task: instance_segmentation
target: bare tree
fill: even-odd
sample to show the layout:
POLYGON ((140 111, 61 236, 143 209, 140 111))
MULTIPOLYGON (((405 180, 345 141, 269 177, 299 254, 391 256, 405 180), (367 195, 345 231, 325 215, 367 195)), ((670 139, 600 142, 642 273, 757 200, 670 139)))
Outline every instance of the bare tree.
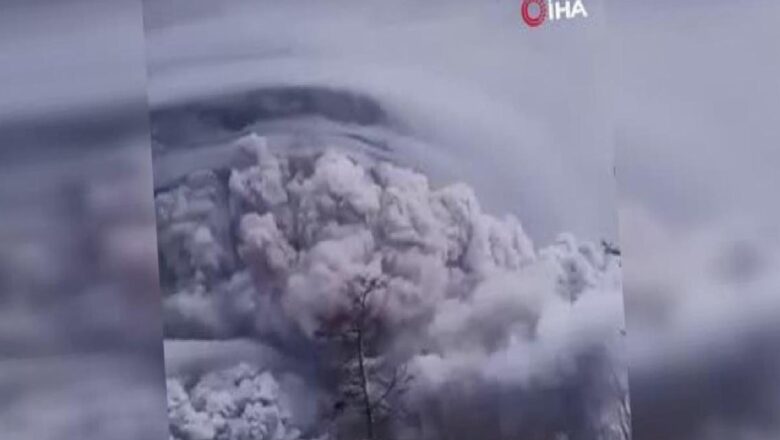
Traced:
POLYGON ((362 420, 366 440, 376 440, 378 426, 394 417, 406 414, 399 400, 407 390, 413 378, 409 373, 405 364, 398 365, 388 360, 382 353, 382 335, 383 325, 382 312, 387 291, 387 280, 379 276, 358 276, 345 283, 345 293, 349 301, 349 306, 335 317, 323 322, 318 335, 335 349, 336 357, 337 396, 333 405, 331 417, 335 420, 352 412, 357 412, 362 420))
MULTIPOLYGON (((628 378, 628 371, 621 367, 623 363, 617 363, 613 357, 603 367, 601 378, 604 392, 606 416, 600 422, 597 430, 599 440, 632 440, 632 430, 631 411, 628 378)), ((621 330, 621 335, 625 336, 625 332, 621 330)))
POLYGON ((627 379, 623 377, 617 372, 615 368, 611 368, 610 373, 611 385, 617 399, 617 423, 621 440, 632 440, 631 412, 630 401, 627 379))

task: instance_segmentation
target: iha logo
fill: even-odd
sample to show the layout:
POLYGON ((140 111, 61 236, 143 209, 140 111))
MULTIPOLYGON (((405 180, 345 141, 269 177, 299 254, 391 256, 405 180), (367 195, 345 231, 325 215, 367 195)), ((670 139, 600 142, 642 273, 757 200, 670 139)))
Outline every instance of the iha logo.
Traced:
POLYGON ((589 14, 581 0, 523 0, 521 8, 522 17, 525 23, 530 27, 537 27, 541 25, 546 21, 556 21, 564 19, 568 20, 580 17, 587 18, 589 14))

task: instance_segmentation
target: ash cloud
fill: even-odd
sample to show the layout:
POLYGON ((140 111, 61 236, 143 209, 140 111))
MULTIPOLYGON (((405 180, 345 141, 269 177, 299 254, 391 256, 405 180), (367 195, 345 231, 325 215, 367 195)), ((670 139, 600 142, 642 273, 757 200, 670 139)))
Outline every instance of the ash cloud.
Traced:
MULTIPOLYGON (((247 337, 277 350, 287 361, 268 370, 275 375, 292 374, 301 379, 305 393, 328 396, 327 350, 318 342, 317 333, 323 323, 338 319, 351 307, 344 286, 357 277, 380 277, 387 281, 378 318, 384 327, 383 349, 387 357, 409 369, 415 379, 406 399, 415 419, 395 428, 397 436, 466 438, 478 429, 498 437, 510 435, 561 435, 571 439, 619 438, 619 399, 625 392, 625 376, 620 359, 623 322, 619 259, 597 246, 564 233, 550 246, 537 248, 514 216, 496 217, 484 212, 474 191, 462 182, 434 188, 424 174, 408 168, 354 154, 334 146, 316 150, 273 152, 266 139, 253 134, 236 141, 229 167, 192 172, 156 193, 166 332, 168 339, 195 338, 217 340, 247 337), (469 399, 490 401, 494 411, 480 415, 469 399), (471 428, 456 435, 455 420, 468 414, 471 428), (520 408, 521 418, 496 424, 496 417, 507 419, 508 408, 520 408), (464 405, 451 405, 452 398, 460 399, 464 405)), ((317 416, 293 417, 307 437, 328 433, 317 416)), ((177 438, 194 439, 201 435, 181 427, 194 422, 170 419, 177 438)), ((178 385, 168 393, 181 395, 178 385)))

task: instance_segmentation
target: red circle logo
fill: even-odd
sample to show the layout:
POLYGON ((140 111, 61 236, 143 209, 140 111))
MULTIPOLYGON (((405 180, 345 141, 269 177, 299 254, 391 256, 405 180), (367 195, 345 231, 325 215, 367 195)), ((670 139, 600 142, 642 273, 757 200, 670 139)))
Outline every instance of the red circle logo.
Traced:
POLYGON ((547 14, 547 5, 545 0, 524 0, 521 7, 522 17, 526 24, 530 27, 536 27, 541 25, 546 20, 547 14), (532 11, 532 6, 536 6, 536 11, 532 11))

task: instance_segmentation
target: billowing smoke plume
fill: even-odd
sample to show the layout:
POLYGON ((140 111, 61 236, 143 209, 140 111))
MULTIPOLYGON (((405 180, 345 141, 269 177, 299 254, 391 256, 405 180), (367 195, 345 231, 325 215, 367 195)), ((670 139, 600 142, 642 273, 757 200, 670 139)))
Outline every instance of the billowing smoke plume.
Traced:
POLYGON ((187 387, 181 380, 173 378, 167 380, 168 404, 168 415, 172 428, 171 436, 183 438, 204 440, 218 438, 225 438, 239 440, 293 440, 299 438, 299 432, 289 426, 289 413, 285 406, 285 402, 280 402, 280 385, 268 372, 261 372, 243 362, 235 367, 206 374, 195 383, 187 387))
MULTIPOLYGON (((156 199, 167 338, 217 339, 249 337, 273 347, 291 359, 290 371, 302 372, 304 363, 321 364, 317 357, 328 357, 318 336, 327 324, 342 321, 352 305, 348 287, 357 279, 381 279, 383 287, 375 320, 382 323, 382 356, 408 369, 414 379, 405 399, 412 415, 400 425, 418 438, 456 438, 561 435, 573 439, 626 438, 625 374, 616 357, 621 340, 623 321, 618 258, 606 249, 564 234, 550 246, 536 250, 516 217, 497 218, 483 212, 474 190, 461 182, 434 189, 423 173, 335 148, 312 151, 272 152, 265 139, 252 135, 238 140, 229 168, 193 172, 158 192, 156 199), (483 400, 491 404, 478 410, 475 403, 483 400), (456 428, 468 419, 468 430, 456 428)), ((176 410, 171 419, 174 434, 183 439, 218 438, 199 429, 186 430, 195 414, 184 405, 186 417, 176 410)), ((317 393, 330 390, 329 375, 317 373, 305 379, 317 393)), ((169 395, 183 395, 180 384, 169 382, 169 395)), ((308 427, 314 435, 323 430, 308 427)))

